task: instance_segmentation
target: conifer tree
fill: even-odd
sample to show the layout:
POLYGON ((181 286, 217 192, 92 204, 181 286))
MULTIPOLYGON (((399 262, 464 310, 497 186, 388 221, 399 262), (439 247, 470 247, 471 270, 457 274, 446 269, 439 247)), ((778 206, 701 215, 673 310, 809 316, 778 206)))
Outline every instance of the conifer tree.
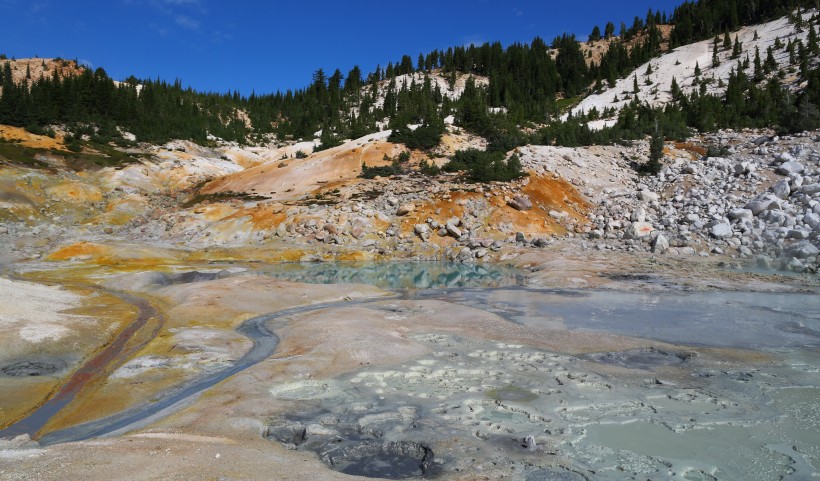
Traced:
POLYGON ((759 48, 756 47, 755 51, 754 66, 754 70, 753 77, 755 82, 759 82, 763 80, 764 76, 760 55, 759 48))
POLYGON ((615 26, 611 21, 606 24, 604 33, 606 39, 609 39, 613 37, 615 32, 615 26))
POLYGON ((664 137, 658 127, 656 118, 655 127, 650 139, 650 149, 649 160, 641 166, 640 171, 642 174, 649 175, 657 175, 661 170, 663 166, 661 160, 663 157, 664 137))
POLYGON ((694 70, 694 76, 696 77, 700 77, 702 73, 698 63, 697 61, 694 70))
POLYGON ((767 75, 773 72, 777 69, 777 63, 774 57, 773 50, 770 45, 767 49, 767 54, 766 58, 764 62, 764 71, 767 75))
POLYGON ((742 46, 739 40, 738 36, 736 36, 735 39, 732 52, 731 59, 735 59, 739 58, 742 52, 742 46))
POLYGON ((673 100, 677 101, 680 99, 682 92, 679 86, 675 77, 673 77, 671 81, 670 92, 672 96, 673 100))
POLYGON ((600 27, 596 25, 593 29, 590 35, 588 40, 591 42, 597 41, 601 39, 601 32, 600 27))

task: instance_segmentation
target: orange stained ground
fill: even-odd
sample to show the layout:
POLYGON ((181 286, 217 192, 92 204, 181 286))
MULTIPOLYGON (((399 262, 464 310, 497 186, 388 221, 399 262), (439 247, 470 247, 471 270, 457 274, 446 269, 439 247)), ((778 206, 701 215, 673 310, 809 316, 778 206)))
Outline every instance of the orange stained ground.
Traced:
POLYGON ((53 261, 60 261, 77 260, 88 261, 100 266, 112 266, 122 270, 130 270, 174 264, 180 256, 173 251, 136 245, 102 244, 87 242, 80 242, 59 248, 48 255, 45 259, 53 261))
POLYGON ((351 149, 349 145, 345 145, 319 152, 304 159, 288 159, 283 161, 286 166, 280 167, 275 161, 222 177, 206 184, 200 191, 204 194, 209 194, 233 192, 259 195, 278 200, 296 200, 325 188, 329 184, 337 185, 357 181, 363 162, 370 166, 388 165, 390 161, 384 160, 384 156, 390 157, 397 156, 402 147, 386 142, 380 141, 367 143, 361 146, 351 149))
POLYGON ((46 136, 33 134, 27 131, 22 128, 4 125, 0 125, 0 138, 19 143, 22 147, 44 149, 53 149, 67 151, 61 135, 58 135, 56 139, 46 136))
MULTIPOLYGON (((701 158, 706 154, 707 150, 702 146, 686 142, 675 142, 674 145, 676 150, 684 151, 688 153, 694 158, 701 158)), ((669 153, 667 149, 665 149, 665 153, 669 153)))
MULTIPOLYGON (((507 205, 504 199, 505 194, 496 189, 492 189, 496 194, 487 200, 491 207, 487 221, 489 225, 497 225, 501 223, 511 223, 515 230, 529 234, 563 234, 567 230, 548 214, 551 210, 567 212, 579 224, 585 223, 590 206, 584 197, 570 184, 566 180, 532 176, 527 186, 521 189, 522 193, 528 196, 533 204, 533 209, 526 211, 519 211, 507 205)), ((424 223, 429 216, 442 223, 454 216, 460 217, 464 215, 464 208, 458 201, 481 198, 483 193, 459 191, 450 193, 449 199, 439 198, 419 206, 401 221, 402 232, 412 232, 415 224, 424 223)), ((447 237, 431 236, 430 241, 439 245, 445 245, 455 241, 447 237)), ((501 238, 507 236, 497 231, 492 237, 501 238)))

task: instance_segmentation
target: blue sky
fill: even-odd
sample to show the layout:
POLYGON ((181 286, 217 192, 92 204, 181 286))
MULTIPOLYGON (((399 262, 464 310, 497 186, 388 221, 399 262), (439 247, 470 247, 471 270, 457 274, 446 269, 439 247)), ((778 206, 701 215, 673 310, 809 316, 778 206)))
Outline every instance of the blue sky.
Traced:
POLYGON ((595 23, 603 27, 608 20, 630 24, 635 15, 644 18, 648 8, 670 12, 683 0, 557 1, 518 0, 308 1, 304 2, 191 0, 0 0, 0 18, 4 18, 0 38, 0 51, 11 57, 60 57, 79 60, 104 69, 117 80, 132 74, 140 78, 178 79, 199 90, 219 91, 238 90, 245 94, 305 87, 318 67, 330 73, 339 67, 344 75, 356 63, 366 72, 408 53, 415 59, 420 52, 485 41, 528 42, 537 35, 548 41, 566 31, 586 38, 595 23))

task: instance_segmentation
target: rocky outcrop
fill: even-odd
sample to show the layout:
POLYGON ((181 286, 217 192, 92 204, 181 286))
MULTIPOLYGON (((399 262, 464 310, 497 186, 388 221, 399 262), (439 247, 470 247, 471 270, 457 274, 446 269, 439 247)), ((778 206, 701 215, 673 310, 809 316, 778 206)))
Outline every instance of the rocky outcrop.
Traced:
POLYGON ((759 136, 728 131, 700 140, 732 146, 725 157, 706 157, 698 160, 668 159, 658 176, 637 178, 632 188, 604 190, 599 198, 588 239, 594 243, 594 248, 705 256, 721 254, 737 258, 762 258, 761 263, 775 268, 811 272, 817 272, 820 241, 820 139, 816 133, 799 134, 793 137, 759 136))

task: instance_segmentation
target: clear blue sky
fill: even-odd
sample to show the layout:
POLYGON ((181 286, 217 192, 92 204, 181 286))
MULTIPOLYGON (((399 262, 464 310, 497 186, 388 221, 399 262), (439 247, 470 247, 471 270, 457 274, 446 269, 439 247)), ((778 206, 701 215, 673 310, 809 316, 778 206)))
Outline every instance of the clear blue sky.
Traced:
POLYGON ((516 0, 307 1, 143 0, 0 0, 0 51, 11 57, 60 57, 80 60, 94 67, 102 67, 117 80, 133 74, 139 78, 179 79, 198 90, 225 91, 236 89, 246 95, 307 86, 315 69, 322 67, 329 74, 339 67, 344 75, 357 63, 365 73, 399 59, 405 52, 415 59, 419 53, 463 44, 499 41, 506 45, 515 42, 528 42, 537 35, 549 42, 562 32, 575 33, 585 40, 595 23, 603 27, 607 21, 631 23, 635 15, 644 18, 649 8, 670 12, 683 0, 592 0, 576 1, 516 0))

